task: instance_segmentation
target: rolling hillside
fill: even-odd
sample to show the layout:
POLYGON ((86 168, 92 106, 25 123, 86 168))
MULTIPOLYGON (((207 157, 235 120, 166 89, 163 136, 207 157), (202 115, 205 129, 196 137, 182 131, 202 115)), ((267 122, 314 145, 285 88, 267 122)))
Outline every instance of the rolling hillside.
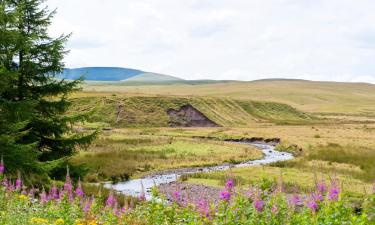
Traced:
POLYGON ((242 100, 194 97, 192 98, 182 97, 157 97, 135 96, 108 96, 83 97, 73 98, 73 112, 84 112, 91 111, 92 113, 89 121, 94 122, 99 122, 106 126, 121 127, 165 127, 169 126, 170 119, 167 113, 167 109, 178 109, 185 105, 191 105, 201 112, 211 120, 221 126, 229 126, 236 127, 245 126, 259 122, 271 122, 278 123, 293 124, 313 122, 313 117, 297 110, 285 104, 279 103, 242 100))
POLYGON ((220 97, 231 98, 241 100, 251 100, 268 101, 284 103, 292 106, 302 111, 313 113, 344 114, 353 114, 366 116, 371 115, 375 116, 375 85, 364 83, 315 82, 317 81, 292 80, 259 80, 261 81, 243 82, 225 82, 201 84, 156 85, 134 86, 128 86, 124 84, 114 84, 109 86, 102 83, 97 83, 94 85, 88 85, 83 89, 87 92, 94 92, 98 94, 101 92, 115 92, 118 94, 124 93, 125 94, 173 96, 197 96, 220 97))

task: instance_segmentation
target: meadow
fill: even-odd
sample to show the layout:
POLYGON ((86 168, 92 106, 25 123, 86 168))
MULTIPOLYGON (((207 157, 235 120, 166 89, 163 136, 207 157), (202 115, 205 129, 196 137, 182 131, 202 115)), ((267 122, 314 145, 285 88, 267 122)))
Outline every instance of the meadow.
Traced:
POLYGON ((81 183, 74 185, 68 173, 65 182, 62 186, 52 186, 50 190, 29 188, 24 185, 20 175, 14 183, 8 180, 3 172, 6 167, 2 161, 0 196, 0 224, 9 225, 24 224, 87 225, 110 224, 138 225, 149 224, 229 224, 319 224, 373 224, 375 200, 375 193, 368 195, 362 202, 358 211, 354 211, 350 204, 338 185, 337 180, 333 180, 329 183, 323 182, 318 183, 315 189, 306 195, 295 194, 287 196, 282 189, 282 185, 273 193, 255 186, 243 193, 235 188, 235 180, 227 179, 219 197, 220 201, 215 203, 202 199, 196 202, 190 201, 188 197, 183 194, 183 190, 175 190, 173 201, 166 201, 158 192, 155 187, 152 191, 153 197, 151 201, 145 201, 142 193, 139 197, 137 205, 125 201, 121 205, 111 191, 107 197, 87 195, 82 188, 81 183))
MULTIPOLYGON (((282 141, 277 145, 277 149, 292 152, 297 158, 287 162, 280 162, 261 168, 253 168, 235 169, 231 172, 247 185, 268 177, 268 182, 275 183, 276 175, 282 173, 289 186, 297 186, 305 191, 311 189, 311 180, 318 172, 328 178, 334 176, 340 177, 348 188, 350 195, 359 196, 369 192, 375 177, 374 133, 375 127, 372 107, 375 94, 373 85, 357 83, 350 84, 342 83, 276 80, 249 82, 231 82, 207 84, 197 84, 193 86, 185 84, 172 84, 161 87, 157 85, 132 85, 92 83, 85 86, 83 91, 73 95, 73 112, 91 111, 89 122, 82 125, 83 129, 104 128, 105 130, 97 141, 87 150, 81 152, 71 160, 73 165, 87 166, 88 172, 85 179, 89 181, 118 180, 141 176, 145 174, 168 169, 218 164, 227 162, 234 163, 261 156, 254 148, 250 155, 239 148, 234 151, 228 150, 235 147, 222 141, 229 139, 239 140, 243 138, 278 138, 282 141), (215 128, 168 128, 169 116, 165 113, 168 108, 177 109, 185 104, 191 104, 213 121, 222 126, 215 128), (104 158, 111 159, 109 164, 104 158)), ((219 186, 227 176, 227 171, 208 174, 195 174, 188 178, 188 182, 219 186)))
POLYGON ((134 86, 119 82, 111 83, 106 83, 88 84, 84 86, 84 97, 88 94, 105 96, 114 93, 118 95, 137 95, 160 96, 175 96, 179 97, 183 96, 208 97, 226 98, 246 100, 253 100, 284 103, 305 112, 343 115, 354 114, 358 116, 374 117, 375 107, 373 103, 375 98, 375 88, 373 84, 361 83, 320 82, 316 81, 277 79, 264 80, 247 82, 224 82, 213 84, 193 84, 149 85, 143 85, 134 86))
MULTIPOLYGON (((372 224, 374 216, 375 144, 374 138, 375 130, 373 103, 373 86, 363 84, 340 84, 322 83, 318 87, 304 81, 290 81, 300 83, 292 91, 286 81, 261 81, 246 83, 232 82, 194 85, 190 93, 186 84, 160 86, 131 86, 91 84, 85 87, 83 92, 72 94, 73 107, 69 114, 88 113, 88 121, 73 128, 80 132, 99 130, 101 135, 89 146, 81 149, 68 161, 73 175, 81 178, 83 191, 92 198, 76 196, 69 200, 69 192, 65 198, 42 200, 44 190, 39 190, 39 195, 23 197, 24 193, 2 188, 0 203, 4 224, 10 224, 19 215, 19 221, 32 224, 244 224, 340 224, 344 221, 348 224, 372 224), (154 188, 155 199, 146 202, 141 195, 136 200, 92 184, 123 181, 167 170, 223 164, 234 164, 263 157, 262 152, 255 147, 226 141, 246 138, 280 139, 276 149, 293 153, 295 159, 263 166, 236 168, 225 171, 184 175, 177 181, 221 189, 219 202, 207 201, 205 197, 199 202, 190 201, 186 190, 174 190, 172 202, 160 202, 164 197, 154 188), (166 112, 169 108, 178 109, 185 104, 190 104, 220 126, 216 127, 169 127, 170 118, 166 112), (332 200, 330 190, 335 190, 340 193, 332 200), (325 185, 324 193, 319 192, 319 183, 325 185), (291 204, 293 197, 299 196, 298 203, 291 204), (303 89, 315 86, 315 90, 311 92, 303 89), (233 186, 228 190, 228 178, 233 186), (353 94, 358 87, 365 87, 365 90, 359 89, 353 94), (34 211, 27 210, 31 205, 34 211)), ((57 181, 62 193, 66 193, 63 184, 57 181)), ((52 186, 46 185, 47 191, 52 186)))
POLYGON ((141 135, 136 133, 124 132, 117 130, 105 133, 92 144, 88 151, 82 151, 71 159, 72 166, 85 167, 88 171, 84 178, 87 182, 112 181, 122 181, 130 178, 144 175, 148 173, 179 168, 217 165, 225 163, 235 163, 262 158, 262 153, 258 149, 249 146, 232 143, 223 143, 219 141, 207 140, 198 140, 189 138, 177 137, 168 137, 149 135, 141 135))

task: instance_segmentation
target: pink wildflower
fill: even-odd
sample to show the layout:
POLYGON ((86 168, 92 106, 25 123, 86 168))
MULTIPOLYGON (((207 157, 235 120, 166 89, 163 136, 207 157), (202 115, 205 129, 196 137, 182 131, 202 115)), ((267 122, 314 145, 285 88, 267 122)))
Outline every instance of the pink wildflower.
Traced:
POLYGON ((197 210, 202 216, 209 217, 209 206, 208 202, 203 199, 201 199, 197 202, 196 206, 197 210))
POLYGON ((43 190, 40 196, 40 200, 42 204, 44 204, 48 202, 48 198, 46 193, 44 189, 43 190))
POLYGON ((324 198, 322 194, 320 193, 314 193, 313 192, 312 197, 315 201, 320 202, 324 201, 324 198))
POLYGON ((3 174, 5 171, 5 166, 3 160, 3 156, 1 157, 0 166, 0 174, 3 174))
POLYGON ((229 191, 225 190, 221 192, 220 193, 220 199, 224 201, 228 201, 226 202, 230 201, 231 195, 231 193, 229 191))
POLYGON ((232 179, 228 179, 225 186, 228 191, 229 189, 229 191, 233 189, 234 185, 234 183, 232 179))
POLYGON ((83 192, 81 183, 80 179, 79 179, 77 187, 75 191, 76 195, 81 198, 84 196, 84 192, 83 192))
POLYGON ((18 177, 16 180, 16 184, 15 189, 17 190, 21 190, 22 188, 22 180, 19 174, 18 177))
POLYGON ((86 213, 88 213, 90 211, 92 202, 91 201, 89 198, 88 201, 87 199, 84 205, 83 211, 86 213))
POLYGON ((316 212, 318 209, 318 205, 316 201, 312 198, 307 202, 307 206, 311 209, 312 212, 316 212))
POLYGON ((337 201, 339 196, 340 191, 339 188, 338 188, 334 186, 329 190, 328 200, 329 199, 331 201, 337 201))
POLYGON ((178 203, 182 202, 181 201, 181 192, 177 191, 175 191, 174 193, 173 191, 173 196, 175 201, 178 203))
POLYGON ((116 201, 113 195, 112 189, 106 201, 106 206, 109 207, 113 207, 115 205, 116 201))
POLYGON ((259 212, 262 212, 263 210, 264 205, 264 201, 263 201, 259 198, 257 198, 253 203, 254 208, 259 212))
POLYGON ((54 200, 59 199, 59 195, 58 190, 55 184, 54 183, 51 189, 50 188, 49 199, 53 199, 54 200))
POLYGON ((291 199, 291 202, 293 206, 295 206, 301 203, 301 199, 299 195, 298 194, 294 194, 291 199))
POLYGON ((324 181, 321 182, 317 184, 317 189, 319 193, 324 194, 325 193, 327 189, 325 184, 324 181))

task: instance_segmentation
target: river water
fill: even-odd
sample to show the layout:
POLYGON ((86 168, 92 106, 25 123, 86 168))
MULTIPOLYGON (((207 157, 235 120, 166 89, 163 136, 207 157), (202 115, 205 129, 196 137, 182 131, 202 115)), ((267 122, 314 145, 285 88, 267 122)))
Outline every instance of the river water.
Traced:
POLYGON ((180 169, 161 172, 148 176, 138 179, 133 179, 126 181, 113 184, 108 183, 104 185, 107 188, 117 191, 126 195, 138 196, 144 191, 146 199, 150 199, 151 195, 150 191, 152 187, 157 186, 161 184, 165 184, 176 181, 181 175, 202 172, 207 172, 228 170, 230 168, 236 168, 267 164, 280 161, 284 161, 289 160, 294 158, 292 154, 287 152, 276 151, 274 145, 263 143, 242 143, 254 146, 262 150, 264 155, 263 159, 247 161, 242 163, 231 165, 233 164, 227 164, 215 166, 192 168, 180 169))

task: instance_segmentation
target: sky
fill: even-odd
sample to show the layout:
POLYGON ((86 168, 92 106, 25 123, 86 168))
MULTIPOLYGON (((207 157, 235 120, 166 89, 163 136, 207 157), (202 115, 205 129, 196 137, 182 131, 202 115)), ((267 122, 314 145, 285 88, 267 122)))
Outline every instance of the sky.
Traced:
POLYGON ((272 78, 293 78, 313 80, 364 82, 375 83, 375 0, 370 0, 104 0, 46 0, 51 9, 58 9, 50 29, 51 36, 57 36, 63 33, 73 33, 66 47, 71 51, 65 59, 66 67, 73 68, 91 66, 111 66, 131 68, 177 76, 186 79, 227 79, 250 80, 272 78))

